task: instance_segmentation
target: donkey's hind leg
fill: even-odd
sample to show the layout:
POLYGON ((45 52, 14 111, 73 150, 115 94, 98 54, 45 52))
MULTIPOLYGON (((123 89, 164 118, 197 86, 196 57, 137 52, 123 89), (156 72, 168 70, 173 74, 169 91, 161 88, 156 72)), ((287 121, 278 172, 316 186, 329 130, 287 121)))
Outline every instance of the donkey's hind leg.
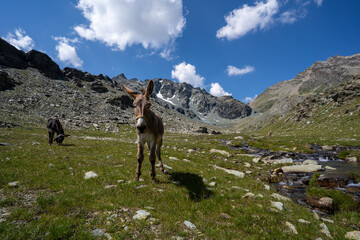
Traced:
POLYGON ((138 181, 141 174, 141 168, 142 162, 144 158, 143 150, 144 146, 143 144, 139 143, 138 142, 138 146, 137 161, 138 161, 137 166, 136 175, 135 180, 138 181))
POLYGON ((162 164, 161 154, 162 138, 159 138, 161 139, 157 142, 156 149, 156 153, 159 163, 159 165, 161 172, 164 172, 163 163, 162 164))

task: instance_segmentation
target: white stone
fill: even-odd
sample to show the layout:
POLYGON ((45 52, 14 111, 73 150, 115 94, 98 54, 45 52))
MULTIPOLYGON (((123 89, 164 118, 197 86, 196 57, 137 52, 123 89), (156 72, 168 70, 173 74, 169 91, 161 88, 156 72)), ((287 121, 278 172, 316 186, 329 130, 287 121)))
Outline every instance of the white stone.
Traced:
POLYGON ((268 191, 270 190, 270 186, 265 184, 264 185, 265 190, 269 190, 268 191))
POLYGON ((244 165, 245 167, 250 168, 251 166, 251 164, 247 162, 245 162, 244 165))
POLYGON ((262 159, 258 157, 257 158, 253 158, 252 161, 255 163, 257 163, 262 159))
POLYGON ((217 166, 218 165, 214 165, 212 166, 216 169, 219 169, 225 171, 226 173, 234 175, 241 178, 244 178, 245 174, 242 172, 235 170, 231 170, 217 166))
POLYGON ((95 178, 99 176, 94 172, 92 171, 88 171, 90 172, 86 172, 84 178, 85 179, 95 178))
POLYGON ((301 223, 308 224, 309 224, 312 222, 302 219, 297 220, 301 223))
POLYGON ((330 219, 322 218, 320 219, 326 222, 333 223, 334 223, 334 221, 330 219))
POLYGON ((287 201, 291 201, 291 199, 289 198, 276 193, 274 193, 270 195, 272 196, 272 197, 278 200, 287 201))
POLYGON ((336 168, 328 166, 325 166, 325 170, 334 171, 336 170, 336 168))
POLYGON ((180 160, 178 158, 174 157, 169 157, 170 160, 180 160))
POLYGON ((327 237, 332 238, 332 237, 325 223, 321 223, 320 225, 321 229, 321 232, 324 233, 327 237))
POLYGON ((237 136, 233 138, 236 140, 241 139, 239 140, 245 139, 241 136, 237 136))
POLYGON ((117 185, 108 185, 104 187, 104 189, 108 189, 117 187, 117 185))
POLYGON ((213 187, 216 186, 216 182, 211 182, 210 181, 209 186, 213 187))
POLYGON ((318 162, 314 160, 306 160, 301 164, 304 165, 318 165, 318 162))
POLYGON ((183 222, 185 223, 184 224, 189 228, 193 230, 196 229, 196 226, 189 221, 187 220, 183 222))
POLYGON ((151 214, 145 210, 138 210, 133 217, 133 219, 138 220, 145 220, 151 216, 151 214))
POLYGON ((255 195, 253 193, 249 192, 245 194, 242 198, 255 198, 255 195))
POLYGON ((360 231, 350 231, 352 232, 347 232, 345 235, 345 239, 358 240, 360 240, 360 231))
POLYGON ((298 234, 298 233, 294 225, 289 222, 285 222, 285 225, 289 228, 292 233, 297 234, 298 234))
POLYGON ((227 152, 227 151, 215 149, 211 149, 210 152, 211 153, 218 153, 229 157, 230 155, 231 154, 227 152))
POLYGON ((284 206, 282 202, 275 202, 271 201, 271 206, 274 207, 279 210, 282 211, 284 210, 284 206))
POLYGON ((305 173, 310 172, 314 172, 323 170, 323 166, 321 165, 293 165, 291 166, 285 166, 280 169, 282 169, 284 173, 291 172, 301 172, 305 173))
POLYGON ((8 182, 8 186, 13 187, 18 187, 19 185, 19 181, 14 181, 9 183, 8 182))

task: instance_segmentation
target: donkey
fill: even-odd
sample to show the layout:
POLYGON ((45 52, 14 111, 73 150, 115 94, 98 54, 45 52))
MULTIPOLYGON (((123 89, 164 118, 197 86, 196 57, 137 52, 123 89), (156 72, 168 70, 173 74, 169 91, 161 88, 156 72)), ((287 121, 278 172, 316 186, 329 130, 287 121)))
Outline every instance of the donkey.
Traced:
POLYGON ((135 114, 137 137, 138 148, 137 157, 137 167, 135 180, 138 181, 141 174, 141 165, 144 158, 143 149, 144 151, 144 145, 146 142, 150 152, 149 156, 149 160, 151 164, 151 169, 150 173, 151 175, 152 181, 155 181, 155 168, 156 154, 159 161, 159 166, 161 171, 164 172, 164 170, 161 158, 161 149, 163 136, 164 132, 164 128, 162 120, 159 116, 150 109, 151 104, 150 101, 150 96, 153 92, 154 84, 152 80, 150 80, 147 86, 145 92, 142 88, 141 94, 129 89, 123 85, 122 86, 129 96, 134 100, 133 104, 135 108, 135 114))
POLYGON ((54 138, 55 133, 57 133, 57 137, 54 140, 59 144, 57 145, 61 145, 65 137, 71 136, 69 135, 64 134, 64 131, 60 122, 58 119, 48 119, 48 121, 46 127, 48 129, 49 139, 49 145, 52 145, 53 141, 53 136, 54 138))

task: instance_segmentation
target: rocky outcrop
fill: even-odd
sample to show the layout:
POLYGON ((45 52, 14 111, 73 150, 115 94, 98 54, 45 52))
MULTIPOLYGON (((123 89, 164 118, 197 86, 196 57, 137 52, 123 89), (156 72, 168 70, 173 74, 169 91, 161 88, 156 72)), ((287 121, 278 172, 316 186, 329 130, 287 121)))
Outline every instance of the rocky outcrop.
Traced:
POLYGON ((32 67, 37 69, 47 77, 53 79, 64 79, 64 75, 57 64, 47 55, 44 53, 34 50, 32 50, 27 53, 26 54, 26 60, 29 67, 32 67))
POLYGON ((23 69, 28 67, 28 65, 26 61, 26 56, 24 52, 16 48, 1 38, 0 39, 0 65, 10 67, 23 69))
POLYGON ((0 38, 0 65, 13 68, 24 69, 30 67, 37 69, 47 77, 53 79, 64 79, 64 76, 58 65, 49 57, 44 53, 34 50, 29 51, 27 54, 22 51, 17 49, 13 46, 4 40, 0 38))
POLYGON ((0 91, 10 90, 14 88, 15 87, 17 83, 5 72, 0 71, 0 91))

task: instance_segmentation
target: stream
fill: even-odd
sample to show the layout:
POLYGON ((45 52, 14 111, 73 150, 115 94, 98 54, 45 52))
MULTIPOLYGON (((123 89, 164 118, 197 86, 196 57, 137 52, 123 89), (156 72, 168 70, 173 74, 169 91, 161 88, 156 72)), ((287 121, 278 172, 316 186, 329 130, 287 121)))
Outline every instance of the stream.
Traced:
MULTIPOLYGON (((325 170, 320 172, 319 183, 321 187, 332 189, 337 189, 350 194, 360 203, 360 183, 357 183, 352 174, 360 174, 360 161, 350 162, 338 158, 338 154, 343 151, 348 151, 355 150, 360 151, 360 147, 336 146, 328 146, 324 149, 321 145, 311 145, 312 153, 302 153, 279 151, 271 151, 268 149, 257 148, 250 146, 245 142, 240 145, 229 145, 229 141, 221 140, 222 143, 228 146, 233 150, 242 150, 254 157, 258 157, 262 159, 272 159, 289 160, 294 165, 299 165, 306 160, 315 160, 320 165, 324 166, 325 170)), ((302 173, 290 172, 288 173, 284 173, 284 177, 278 182, 272 183, 279 193, 302 205, 308 206, 305 193, 312 175, 314 173, 302 173)), ((276 164, 273 169, 277 168, 276 164)))

